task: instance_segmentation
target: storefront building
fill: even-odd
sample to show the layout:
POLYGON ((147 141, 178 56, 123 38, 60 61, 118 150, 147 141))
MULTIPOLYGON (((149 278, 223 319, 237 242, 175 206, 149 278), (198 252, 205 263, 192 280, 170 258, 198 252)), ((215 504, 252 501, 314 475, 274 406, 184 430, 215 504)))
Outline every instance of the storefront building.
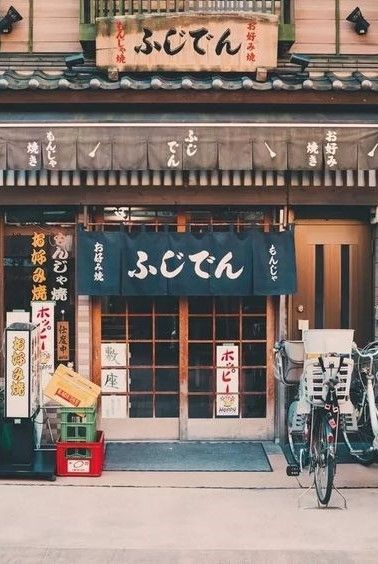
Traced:
MULTIPOLYGON (((367 36, 365 44, 341 23, 337 46, 329 39, 327 63, 322 56, 321 38, 307 44, 303 38, 310 16, 296 6, 296 35, 290 2, 271 2, 292 18, 260 13, 266 3, 251 2, 252 12, 199 15, 165 14, 162 31, 148 16, 143 33, 136 30, 134 16, 124 17, 126 3, 82 2, 80 30, 78 9, 61 8, 66 34, 55 51, 77 53, 83 45, 86 61, 82 66, 69 59, 70 70, 59 69, 58 56, 25 54, 23 63, 4 50, 12 51, 12 33, 19 33, 19 51, 22 47, 22 21, 1 44, 0 56, 5 62, 0 84, 0 188, 3 285, 1 294, 4 329, 9 312, 43 310, 54 316, 54 323, 46 324, 46 364, 73 363, 76 371, 102 385, 101 424, 108 439, 272 439, 283 435, 283 394, 273 377, 272 350, 274 342, 285 335, 299 340, 302 328, 354 328, 360 345, 374 337, 374 211, 378 203, 377 177, 378 151, 376 43, 367 36), (289 61, 290 53, 310 53, 312 72, 301 71, 289 61), (214 50, 204 66, 198 64, 205 46, 214 50), (41 68, 25 71, 26 61, 41 68), (296 270, 291 245, 295 239, 296 270)), ((46 51, 51 31, 47 15, 43 34, 36 26, 34 52, 46 51)), ((365 13, 375 15, 373 4, 366 1, 365 13)))

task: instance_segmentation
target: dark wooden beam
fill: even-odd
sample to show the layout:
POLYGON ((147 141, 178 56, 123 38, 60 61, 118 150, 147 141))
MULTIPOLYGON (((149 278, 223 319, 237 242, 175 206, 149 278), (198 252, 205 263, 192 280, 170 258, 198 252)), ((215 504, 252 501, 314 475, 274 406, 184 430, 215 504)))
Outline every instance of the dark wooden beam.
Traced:
POLYGON ((24 187, 5 187, 0 189, 0 206, 11 205, 109 205, 138 205, 171 206, 220 205, 233 206, 256 205, 284 205, 288 202, 285 188, 195 187, 154 187, 90 187, 86 188, 64 187, 40 187, 36 188, 24 187))
POLYGON ((268 104, 297 105, 357 105, 366 106, 378 104, 378 91, 358 91, 354 92, 338 91, 306 91, 302 90, 294 91, 258 91, 254 90, 226 91, 199 91, 182 89, 173 91, 165 90, 146 90, 142 91, 130 90, 96 90, 86 89, 82 91, 60 90, 42 91, 6 90, 0 91, 0 104, 22 104, 25 108, 25 104, 73 104, 77 105, 100 104, 147 104, 151 105, 164 104, 213 104, 217 105, 224 104, 253 105, 268 104))
POLYGON ((17 206, 40 205, 97 205, 101 206, 120 205, 185 206, 206 205, 244 206, 255 205, 265 206, 276 205, 335 205, 358 206, 374 206, 378 204, 378 188, 345 188, 323 187, 292 188, 288 190, 284 187, 280 188, 252 187, 146 187, 95 187, 4 187, 0 189, 0 206, 13 205, 17 206))
POLYGON ((288 202, 290 206, 299 205, 322 205, 365 206, 376 206, 378 203, 378 188, 359 188, 309 187, 305 188, 294 188, 289 190, 288 195, 288 202))

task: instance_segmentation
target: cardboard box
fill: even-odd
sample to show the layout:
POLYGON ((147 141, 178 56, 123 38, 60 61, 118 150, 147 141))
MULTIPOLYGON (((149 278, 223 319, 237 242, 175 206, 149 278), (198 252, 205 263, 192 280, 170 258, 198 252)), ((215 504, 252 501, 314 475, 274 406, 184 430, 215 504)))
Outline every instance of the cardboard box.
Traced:
POLYGON ((61 363, 55 371, 50 381, 43 391, 45 395, 59 404, 65 407, 90 407, 95 404, 101 391, 100 387, 72 370, 61 363))

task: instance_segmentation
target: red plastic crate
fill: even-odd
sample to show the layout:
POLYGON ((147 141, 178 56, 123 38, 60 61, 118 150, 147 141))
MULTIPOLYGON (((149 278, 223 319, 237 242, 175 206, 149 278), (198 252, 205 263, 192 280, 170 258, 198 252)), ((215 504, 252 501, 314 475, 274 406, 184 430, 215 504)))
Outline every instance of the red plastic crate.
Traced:
POLYGON ((59 476, 79 476, 96 477, 101 475, 103 467, 105 447, 104 435, 104 431, 97 431, 97 442, 67 442, 57 441, 56 446, 56 474, 59 476))

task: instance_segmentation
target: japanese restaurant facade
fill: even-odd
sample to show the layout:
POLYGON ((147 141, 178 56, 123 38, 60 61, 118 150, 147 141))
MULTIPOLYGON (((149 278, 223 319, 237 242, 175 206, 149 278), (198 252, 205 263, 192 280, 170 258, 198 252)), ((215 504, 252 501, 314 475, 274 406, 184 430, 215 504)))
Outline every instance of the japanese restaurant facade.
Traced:
MULTIPOLYGON (((6 69, 0 79, 0 145, 3 289, 1 294, 4 327, 7 313, 34 309, 43 321, 46 363, 73 362, 76 371, 102 385, 101 424, 107 439, 271 439, 283 435, 283 395, 273 376, 272 351, 274 342, 285 335, 298 340, 304 328, 354 328, 360 345, 374 336, 374 229, 370 211, 378 205, 377 172, 378 165, 377 76, 349 73, 348 78, 318 71, 313 77, 277 60, 279 19, 275 15, 245 14, 166 15, 140 29, 132 17, 105 15, 97 21, 97 64, 51 72, 33 70, 28 74, 6 69), (198 66, 204 48, 208 53, 206 66, 198 66), (130 43, 135 46, 128 60, 130 43)), ((82 42, 87 57, 89 39, 82 42)))

